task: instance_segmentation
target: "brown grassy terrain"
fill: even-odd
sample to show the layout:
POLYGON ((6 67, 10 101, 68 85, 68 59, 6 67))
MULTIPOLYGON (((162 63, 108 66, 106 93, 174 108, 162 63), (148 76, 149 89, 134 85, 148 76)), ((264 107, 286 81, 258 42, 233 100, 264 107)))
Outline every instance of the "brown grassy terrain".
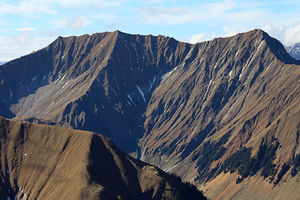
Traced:
MULTIPOLYGON (((176 199, 193 199, 191 195, 195 190, 191 189, 188 185, 185 185, 177 178, 166 173, 155 167, 137 160, 121 152, 110 140, 103 136, 91 132, 87 132, 44 125, 36 125, 29 123, 23 123, 0 118, 0 155, 1 161, 0 170, 0 198, 3 199, 11 198, 9 199, 42 199, 46 200, 61 199, 130 199, 176 199)), ((196 192, 194 198, 202 197, 201 193, 196 192)))

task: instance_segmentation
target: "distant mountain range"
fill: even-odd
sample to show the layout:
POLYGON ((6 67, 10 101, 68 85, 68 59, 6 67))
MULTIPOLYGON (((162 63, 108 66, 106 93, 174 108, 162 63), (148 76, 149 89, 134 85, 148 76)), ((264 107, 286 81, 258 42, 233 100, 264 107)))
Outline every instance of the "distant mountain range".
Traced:
POLYGON ((0 60, 0 65, 4 64, 6 62, 1 62, 0 60))
POLYGON ((60 37, 44 49, 4 64, 0 68, 0 115, 13 119, 93 131, 109 137, 122 150, 142 160, 156 165, 167 171, 180 175, 183 180, 194 183, 205 192, 209 199, 271 199, 275 196, 286 199, 294 199, 299 196, 300 186, 296 181, 299 177, 300 159, 299 135, 300 131, 300 63, 289 55, 282 44, 261 30, 254 30, 226 38, 217 38, 213 40, 196 44, 183 43, 169 37, 146 35, 131 35, 119 31, 100 33, 75 37, 60 37))
POLYGON ((288 53, 293 57, 298 60, 300 60, 300 43, 298 43, 294 45, 286 48, 288 53))

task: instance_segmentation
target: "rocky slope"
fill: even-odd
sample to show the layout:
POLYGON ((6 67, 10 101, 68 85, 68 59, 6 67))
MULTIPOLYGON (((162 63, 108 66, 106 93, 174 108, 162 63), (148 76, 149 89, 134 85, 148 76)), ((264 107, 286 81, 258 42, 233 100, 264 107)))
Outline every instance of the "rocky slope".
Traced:
POLYGON ((25 123, 17 122, 0 118, 0 159, 0 198, 3 199, 72 199, 205 199, 197 189, 189 184, 183 184, 179 178, 168 174, 155 167, 137 160, 123 153, 108 139, 101 135, 95 134, 91 132, 78 131, 45 125, 36 125, 29 123, 25 123))
POLYGON ((293 57, 298 60, 300 60, 300 43, 298 43, 294 45, 286 48, 287 52, 293 57))
MULTIPOLYGON (((257 187, 257 193, 252 190, 251 194, 271 194, 274 190, 273 186, 282 187, 277 185, 284 176, 295 181, 295 187, 299 188, 296 179, 291 176, 294 161, 300 152, 299 141, 300 123, 300 68, 299 63, 290 57, 279 42, 260 30, 256 30, 229 38, 217 39, 195 45, 192 62, 181 65, 165 77, 153 93, 146 111, 145 134, 141 142, 142 150, 142 159, 156 164, 166 170, 175 172, 185 179, 201 185, 208 196, 214 199, 241 199, 238 193, 249 194, 245 187, 252 176, 254 182, 262 177, 268 189, 257 187), (206 185, 226 173, 223 187, 214 187, 220 183, 215 181, 213 187, 206 185)), ((291 190, 291 196, 299 196, 299 190, 291 190)), ((251 199, 255 196, 248 196, 243 199, 251 199)), ((256 195, 256 199, 267 199, 256 195)))
MULTIPOLYGON (((260 181, 267 186, 258 188, 271 197, 286 187, 283 180, 297 187, 299 146, 300 72, 299 63, 288 54, 281 43, 261 30, 254 30, 227 38, 217 38, 213 40, 193 45, 180 42, 168 37, 131 35, 120 32, 102 33, 77 37, 59 38, 46 48, 32 54, 5 64, 0 68, 0 114, 12 118, 23 119, 43 123, 58 124, 102 133, 110 138, 123 150, 127 152, 137 151, 137 157, 177 174, 185 180, 193 182, 204 189, 212 199, 228 199, 242 196, 247 193, 246 185, 253 189, 256 182, 260 181), (223 183, 221 187, 213 187, 217 180, 223 183)), ((298 195, 297 190, 289 194, 298 195)))
POLYGON ((184 59, 191 45, 179 42, 174 39, 160 36, 156 37, 150 36, 129 35, 116 31, 109 33, 102 33, 77 37, 59 38, 47 47, 32 54, 7 63, 0 68, 0 91, 1 95, 0 104, 0 115, 7 117, 15 117, 21 119, 30 119, 38 121, 67 124, 76 128, 100 132, 111 138, 114 142, 124 150, 128 152, 134 151, 137 146, 137 140, 144 134, 142 114, 145 112, 147 103, 152 91, 159 83, 162 75, 170 70, 184 59))

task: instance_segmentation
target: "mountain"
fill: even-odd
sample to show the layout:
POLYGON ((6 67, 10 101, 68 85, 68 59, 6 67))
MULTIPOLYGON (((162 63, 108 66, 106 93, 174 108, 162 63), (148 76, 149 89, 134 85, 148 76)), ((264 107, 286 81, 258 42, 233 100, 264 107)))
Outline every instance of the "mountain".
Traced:
POLYGON ((6 62, 1 62, 0 60, 0 65, 4 64, 6 62))
POLYGON ((209 199, 271 199, 275 196, 292 199, 299 194, 299 167, 298 160, 299 156, 300 98, 300 63, 289 55, 281 43, 261 30, 254 30, 226 38, 217 38, 213 40, 196 44, 187 44, 168 37, 147 35, 147 36, 125 34, 118 31, 64 38, 60 37, 44 49, 0 66, 0 115, 10 118, 83 129, 101 133, 110 138, 124 151, 182 177, 186 181, 193 182, 206 193, 209 199))
POLYGON ((299 185, 296 178, 292 176, 292 168, 296 169, 298 165, 295 161, 299 156, 300 110, 299 94, 300 90, 300 67, 298 62, 289 57, 283 46, 276 40, 259 30, 255 30, 228 38, 219 39, 195 45, 193 56, 190 63, 186 63, 178 67, 165 77, 153 93, 147 108, 145 124, 145 134, 141 140, 141 159, 157 165, 166 170, 174 172, 186 180, 192 181, 201 187, 210 199, 271 199, 275 196, 282 198, 299 196, 299 185), (280 188, 287 187, 281 179, 293 184, 284 192, 280 188))
POLYGON ((177 176, 170 175, 155 167, 137 160, 125 154, 121 151, 107 138, 101 135, 90 132, 62 128, 45 125, 36 125, 29 123, 24 123, 0 118, 0 138, 1 148, 0 195, 1 199, 103 199, 206 199, 195 187, 187 183, 183 184, 177 176))
POLYGON ((99 33, 91 35, 85 35, 78 37, 59 38, 47 47, 32 54, 7 63, 0 68, 0 79, 2 83, 0 87, 0 93, 3 94, 0 103, 0 115, 10 118, 14 118, 71 125, 75 128, 99 132, 109 137, 123 150, 127 152, 132 152, 136 150, 138 141, 144 134, 142 116, 145 111, 152 92, 161 80, 162 75, 170 71, 172 67, 182 62, 188 52, 191 45, 178 42, 171 38, 147 36, 131 35, 117 31, 109 33, 99 33))
POLYGON ((293 57, 298 60, 300 60, 300 43, 298 43, 294 45, 286 48, 287 52, 293 57))

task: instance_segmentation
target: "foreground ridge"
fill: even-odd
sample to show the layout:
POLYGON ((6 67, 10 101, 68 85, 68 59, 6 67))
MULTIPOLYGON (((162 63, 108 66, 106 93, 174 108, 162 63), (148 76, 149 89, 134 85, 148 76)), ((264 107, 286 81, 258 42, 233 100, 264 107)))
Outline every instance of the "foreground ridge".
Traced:
POLYGON ((170 175, 155 167, 135 159, 118 150, 114 144, 104 136, 93 133, 43 125, 36 125, 29 123, 23 123, 0 118, 0 138, 1 148, 0 199, 43 199, 206 199, 193 185, 186 183, 182 183, 180 178, 170 175))

